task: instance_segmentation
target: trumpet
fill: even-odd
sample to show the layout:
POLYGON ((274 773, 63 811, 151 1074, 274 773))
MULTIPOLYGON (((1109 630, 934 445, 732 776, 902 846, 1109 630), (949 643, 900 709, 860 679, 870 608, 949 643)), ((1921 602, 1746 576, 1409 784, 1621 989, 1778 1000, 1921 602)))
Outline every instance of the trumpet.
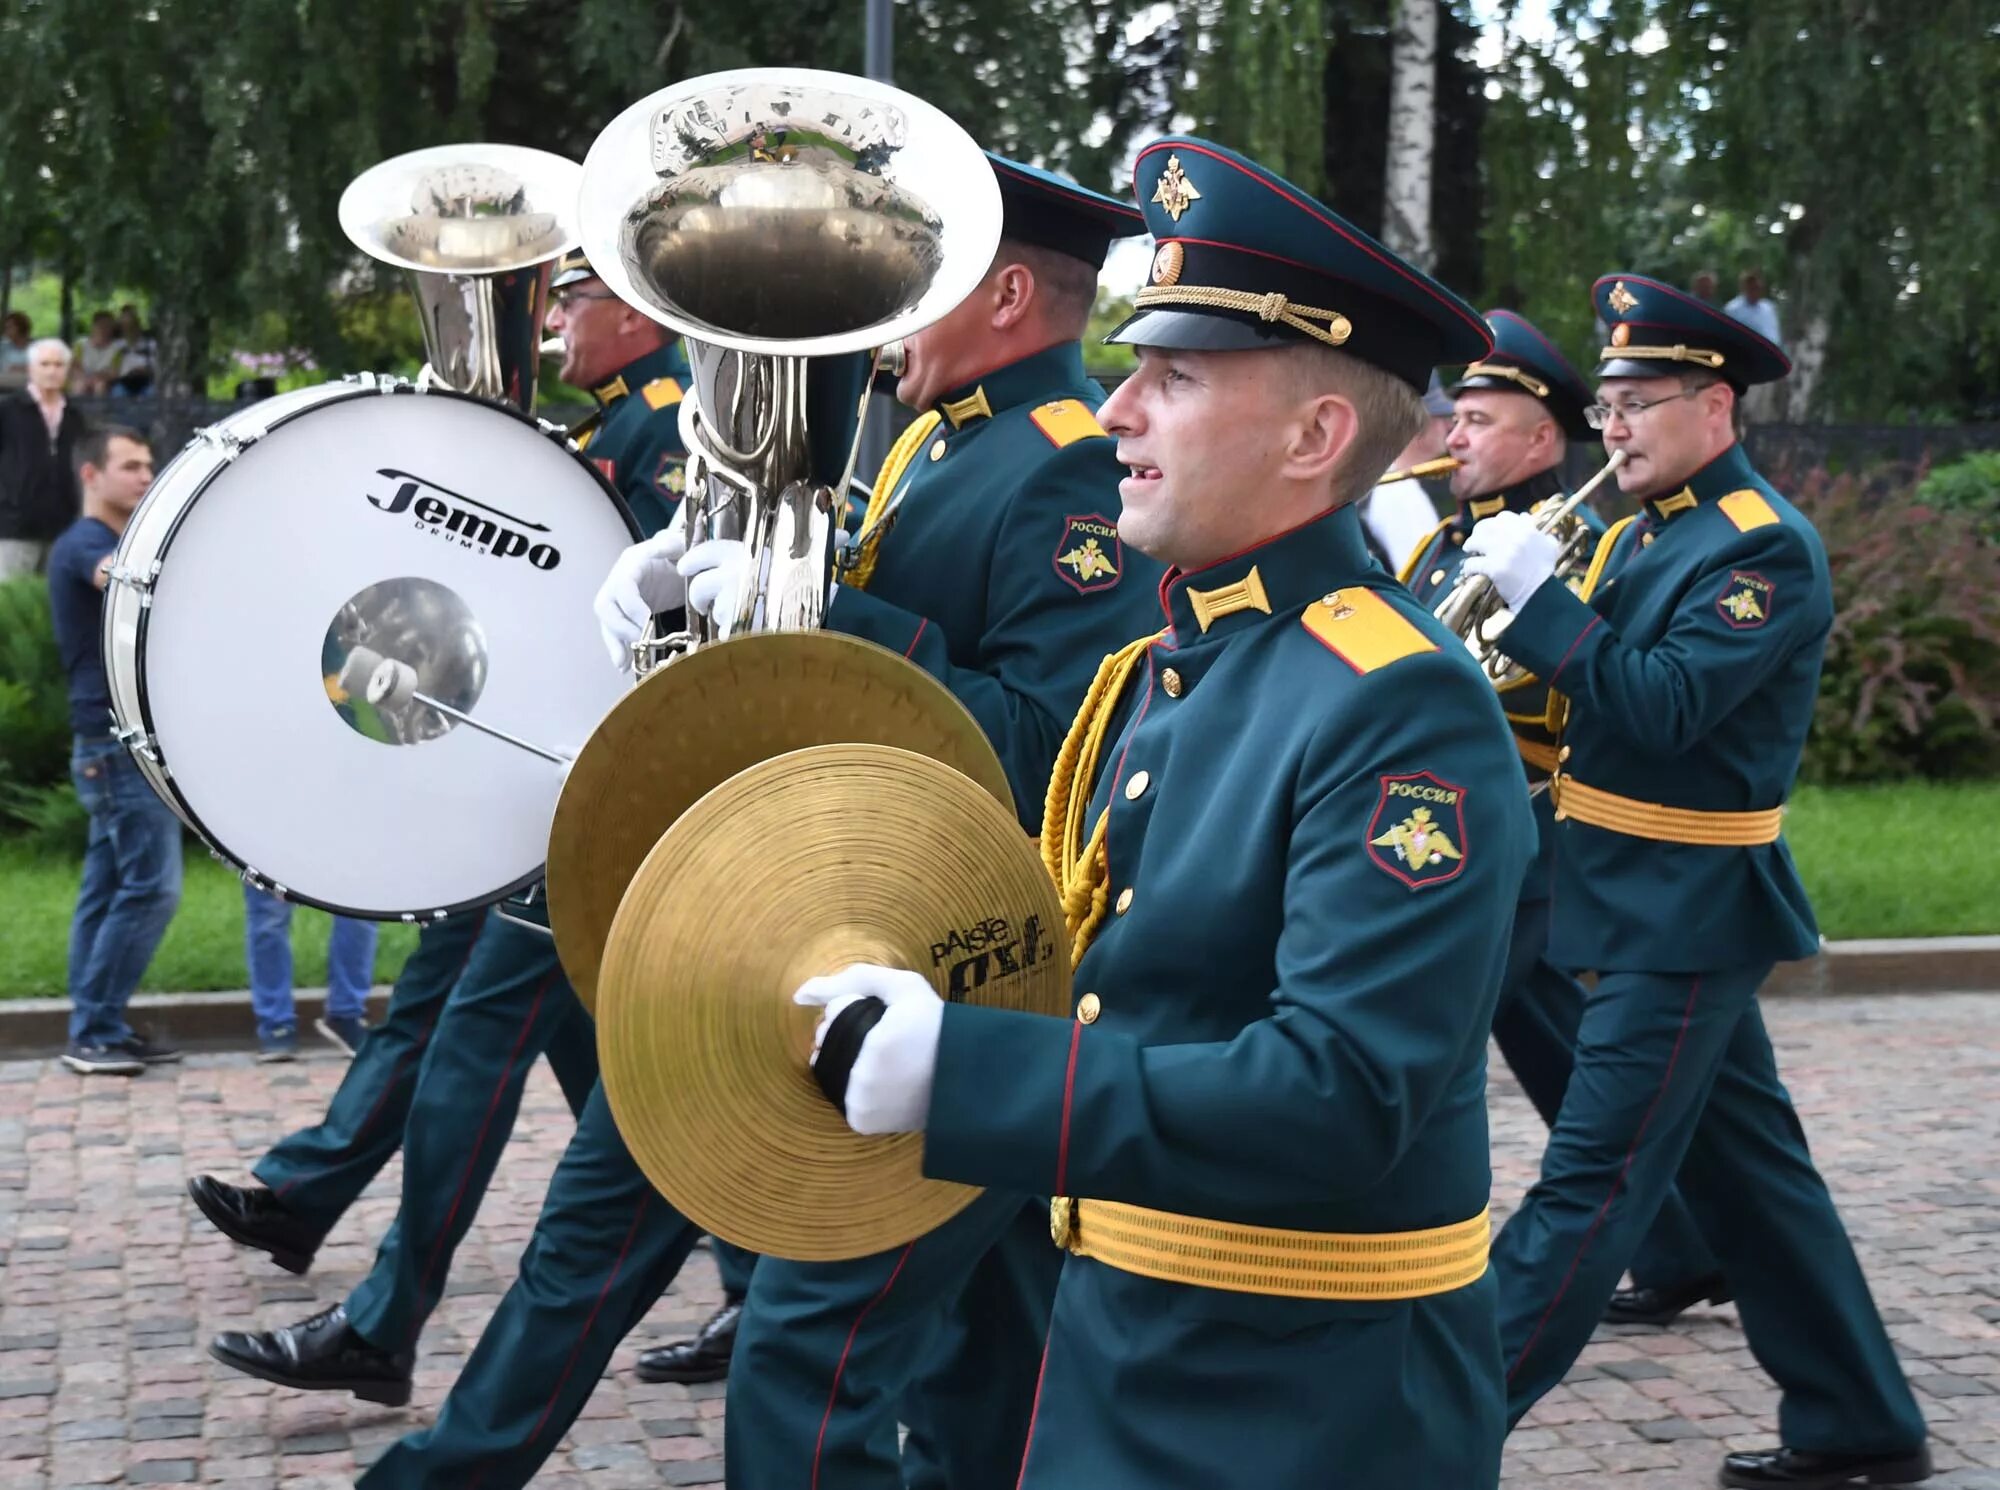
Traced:
MULTIPOLYGON (((1505 691, 1526 679, 1529 673, 1500 650, 1498 643, 1513 618, 1491 581, 1484 575, 1470 574, 1461 569, 1451 587, 1434 608, 1433 615, 1463 640, 1494 686, 1505 691)), ((1588 566, 1599 536, 1578 512, 1585 502, 1626 460, 1626 451, 1613 451, 1605 466, 1575 493, 1562 501, 1551 496, 1530 514, 1537 530, 1557 538, 1560 544, 1554 578, 1568 584, 1588 566)))
POLYGON ((1419 463, 1403 469, 1391 470, 1379 478, 1375 484, 1379 486, 1408 479, 1420 479, 1447 474, 1459 468, 1464 463, 1456 458, 1446 456, 1419 463))

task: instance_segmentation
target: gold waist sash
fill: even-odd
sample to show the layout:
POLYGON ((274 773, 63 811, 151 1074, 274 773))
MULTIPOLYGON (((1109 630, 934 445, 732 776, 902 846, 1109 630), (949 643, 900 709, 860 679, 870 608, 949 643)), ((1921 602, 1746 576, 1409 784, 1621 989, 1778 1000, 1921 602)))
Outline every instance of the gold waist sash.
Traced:
POLYGON ((1292 1297, 1343 1300, 1391 1300, 1447 1293, 1477 1281, 1487 1269, 1490 1234, 1489 1211, 1450 1226, 1398 1233, 1356 1234, 1305 1231, 1205 1220, 1122 1203, 1057 1197, 1051 1207, 1052 1234, 1058 1247, 1137 1275, 1215 1289, 1292 1297))
POLYGON ((1776 842, 1782 831, 1783 806, 1756 811, 1710 811, 1676 808, 1632 799, 1585 785, 1566 774, 1555 775, 1551 787, 1557 821, 1570 819, 1629 836, 1658 841, 1707 846, 1753 846, 1776 842))
POLYGON ((1516 736, 1515 741, 1519 752, 1526 763, 1552 775, 1557 771, 1559 763, 1557 748, 1553 745, 1516 736))

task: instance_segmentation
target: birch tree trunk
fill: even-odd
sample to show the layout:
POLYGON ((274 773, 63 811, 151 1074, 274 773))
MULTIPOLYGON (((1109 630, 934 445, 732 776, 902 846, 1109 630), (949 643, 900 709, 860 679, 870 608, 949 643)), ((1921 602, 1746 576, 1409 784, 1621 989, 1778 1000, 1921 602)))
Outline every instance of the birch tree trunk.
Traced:
POLYGON ((1395 0, 1392 30, 1392 58, 1385 191, 1384 236, 1387 246, 1427 271, 1436 260, 1431 221, 1432 173, 1435 138, 1438 13, 1437 0, 1395 0))

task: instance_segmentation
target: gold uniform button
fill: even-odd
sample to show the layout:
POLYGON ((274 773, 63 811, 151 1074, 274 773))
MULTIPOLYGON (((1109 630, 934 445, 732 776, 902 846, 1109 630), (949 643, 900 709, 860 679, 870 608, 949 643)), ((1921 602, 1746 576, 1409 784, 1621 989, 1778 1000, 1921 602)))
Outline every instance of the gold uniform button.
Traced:
POLYGON ((1557 757, 1559 762, 1565 763, 1570 759, 1572 751, 1572 747, 1568 745, 1564 745, 1558 750, 1557 757))
POLYGON ((1086 992, 1079 1001, 1077 1008, 1077 1017, 1080 1022, 1087 1025, 1093 1023, 1099 1018, 1101 1011, 1101 1001, 1095 993, 1086 992))
POLYGON ((1641 539, 1642 547, 1647 547, 1652 544, 1656 535, 1651 533, 1643 534, 1641 539))
POLYGON ((1170 698, 1178 698, 1184 689, 1181 677, 1174 668, 1165 668, 1161 675, 1161 680, 1164 690, 1170 698))
POLYGON ((1446 571, 1442 568, 1438 568, 1431 573, 1429 583, 1434 586, 1442 583, 1446 577, 1446 571))
POLYGON ((929 459, 934 462, 941 460, 946 452, 946 441, 942 438, 938 438, 929 449, 929 459))
POLYGON ((1150 781, 1149 773, 1141 769, 1129 779, 1124 789, 1124 794, 1128 800, 1137 800, 1148 788, 1150 781))
POLYGON ((1116 914, 1123 915, 1129 910, 1134 898, 1134 889, 1129 886, 1120 892, 1115 903, 1116 914))

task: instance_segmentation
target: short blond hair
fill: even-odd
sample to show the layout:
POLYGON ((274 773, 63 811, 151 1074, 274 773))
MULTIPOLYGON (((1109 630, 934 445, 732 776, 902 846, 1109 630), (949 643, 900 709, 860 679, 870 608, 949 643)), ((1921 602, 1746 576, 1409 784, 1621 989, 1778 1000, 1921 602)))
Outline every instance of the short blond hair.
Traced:
POLYGON ((1332 393, 1346 398, 1356 410, 1357 432, 1333 475, 1335 506, 1363 496, 1430 419, 1420 393, 1399 377, 1338 349, 1305 343, 1290 350, 1298 395, 1310 398, 1332 393))

